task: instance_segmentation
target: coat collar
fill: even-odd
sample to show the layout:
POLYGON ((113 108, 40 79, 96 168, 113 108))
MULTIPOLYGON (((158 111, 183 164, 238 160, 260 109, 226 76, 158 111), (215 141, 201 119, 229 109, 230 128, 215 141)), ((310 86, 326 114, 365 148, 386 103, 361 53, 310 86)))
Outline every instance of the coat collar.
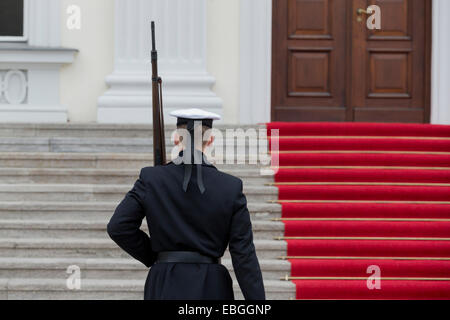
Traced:
MULTIPOLYGON (((216 168, 213 164, 208 161, 207 157, 204 152, 197 150, 195 150, 199 159, 200 159, 201 157, 202 161, 201 165, 204 166, 215 168, 216 168)), ((176 165, 184 164, 184 150, 180 151, 177 158, 167 164, 171 164, 172 163, 176 165)), ((194 160, 194 156, 192 154, 191 157, 191 164, 195 164, 193 160, 194 160)))

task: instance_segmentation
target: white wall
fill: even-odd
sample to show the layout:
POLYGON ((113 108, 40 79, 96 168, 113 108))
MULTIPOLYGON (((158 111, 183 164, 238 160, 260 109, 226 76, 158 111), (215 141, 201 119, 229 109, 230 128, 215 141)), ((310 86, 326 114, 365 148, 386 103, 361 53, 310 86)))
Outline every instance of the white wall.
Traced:
MULTIPOLYGON (((74 63, 63 68, 61 72, 61 102, 68 107, 69 122, 93 122, 97 120, 97 100, 106 90, 105 77, 113 72, 114 38, 114 0, 61 0, 62 19, 61 24, 62 46, 74 48, 79 50, 74 63), (68 16, 66 12, 68 5, 78 5, 81 9, 81 30, 70 30, 65 26, 68 16)), ((207 71, 217 80, 212 90, 224 101, 224 123, 238 123, 239 113, 239 0, 207 0, 207 71)))
POLYGON ((207 0, 207 5, 208 19, 207 24, 208 28, 207 33, 207 46, 208 72, 217 80, 213 90, 219 97, 223 99, 223 109, 224 123, 238 123, 239 119, 239 15, 240 9, 239 0, 207 0))
POLYGON ((62 46, 79 49, 78 53, 73 64, 63 67, 61 71, 60 87, 61 93, 61 103, 68 107, 68 117, 70 122, 95 122, 97 115, 97 99, 106 90, 105 77, 112 72, 113 68, 114 42, 114 0, 61 0, 61 29, 62 46), (68 16, 66 12, 68 5, 78 5, 81 9, 81 30, 70 30, 65 26, 68 16))

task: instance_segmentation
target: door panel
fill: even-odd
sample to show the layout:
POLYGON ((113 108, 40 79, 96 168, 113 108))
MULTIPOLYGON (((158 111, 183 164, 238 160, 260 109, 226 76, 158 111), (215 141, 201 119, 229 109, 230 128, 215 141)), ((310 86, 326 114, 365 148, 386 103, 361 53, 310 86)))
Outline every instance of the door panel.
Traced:
POLYGON ((342 62, 346 57, 346 44, 345 25, 346 0, 319 0, 315 1, 307 0, 274 0, 274 18, 273 57, 273 97, 272 119, 286 121, 319 120, 325 117, 330 120, 341 121, 345 119, 345 92, 345 66, 342 62))
POLYGON ((410 122, 429 122, 429 105, 426 90, 427 84, 426 41, 426 23, 425 14, 427 10, 427 0, 353 0, 354 6, 352 24, 353 39, 352 48, 352 79, 358 79, 358 81, 353 81, 351 101, 352 114, 349 120, 358 121, 410 122), (365 28, 365 20, 361 23, 356 20, 356 8, 366 8, 372 4, 378 5, 381 9, 382 30, 374 31, 365 28))
POLYGON ((429 122, 430 78, 431 1, 423 0, 273 0, 273 52, 272 75, 272 121, 364 121, 387 122, 429 122), (372 3, 381 7, 381 30, 370 30, 366 28, 366 17, 359 23, 356 8, 366 9, 372 3))

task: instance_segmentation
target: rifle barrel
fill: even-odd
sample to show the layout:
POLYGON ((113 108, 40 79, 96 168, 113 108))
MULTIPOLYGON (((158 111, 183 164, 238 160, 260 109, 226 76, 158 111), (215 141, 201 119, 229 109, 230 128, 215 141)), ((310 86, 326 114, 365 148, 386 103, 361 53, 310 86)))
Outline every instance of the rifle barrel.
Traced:
POLYGON ((156 51, 155 36, 155 22, 153 21, 151 21, 151 25, 152 41, 152 51, 156 51))
POLYGON ((165 147, 164 122, 163 114, 161 78, 158 75, 157 58, 157 54, 155 40, 155 24, 152 20, 151 24, 152 38, 152 50, 151 54, 152 70, 152 91, 153 137, 154 166, 165 164, 166 160, 165 147))

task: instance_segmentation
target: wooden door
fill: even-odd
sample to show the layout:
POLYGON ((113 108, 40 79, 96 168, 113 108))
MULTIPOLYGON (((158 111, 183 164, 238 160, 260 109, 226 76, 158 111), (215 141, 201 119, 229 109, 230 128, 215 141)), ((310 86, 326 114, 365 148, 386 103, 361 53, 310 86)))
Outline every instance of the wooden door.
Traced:
POLYGON ((382 122, 428 122, 430 113, 430 77, 431 1, 425 0, 273 0, 272 121, 359 121, 382 122), (381 8, 381 30, 370 31, 366 26, 366 16, 361 22, 357 20, 357 8, 365 9, 373 3, 381 8))

